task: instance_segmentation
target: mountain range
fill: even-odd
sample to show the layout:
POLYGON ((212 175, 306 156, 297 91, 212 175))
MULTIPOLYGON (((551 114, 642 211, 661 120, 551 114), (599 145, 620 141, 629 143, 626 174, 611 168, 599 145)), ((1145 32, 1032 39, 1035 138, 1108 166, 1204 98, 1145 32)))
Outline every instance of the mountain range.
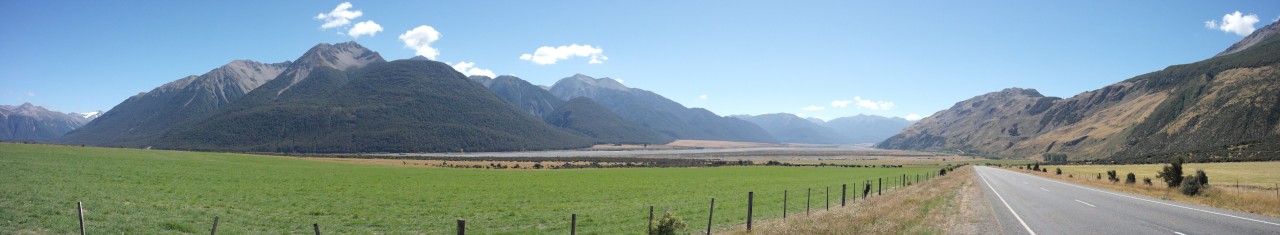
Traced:
POLYGON ((594 78, 586 75, 578 74, 558 81, 548 90, 554 95, 566 100, 581 97, 589 98, 617 115, 642 127, 653 130, 666 137, 675 139, 712 140, 771 143, 779 142, 766 131, 753 123, 734 118, 719 116, 705 109, 697 108, 689 108, 650 91, 628 87, 617 81, 609 78, 594 78))
POLYGON ((828 121, 816 118, 802 118, 793 114, 785 113, 753 115, 737 115, 731 116, 757 124, 767 131, 781 142, 790 143, 817 144, 864 144, 877 143, 895 134, 913 122, 900 118, 893 118, 871 115, 860 115, 838 118, 828 121))
POLYGON ((937 112, 877 145, 881 148, 950 151, 1004 158, 1063 160, 1092 160, 1103 159, 1120 162, 1164 162, 1177 156, 1193 161, 1235 161, 1280 159, 1274 152, 1280 151, 1280 36, 1280 23, 1273 23, 1256 31, 1212 58, 1192 63, 1172 66, 1067 98, 1047 97, 1032 89, 1012 88, 982 95, 957 103, 949 109, 937 112))
POLYGON ((65 113, 49 110, 43 107, 34 105, 29 102, 18 106, 0 105, 0 141, 7 141, 22 142, 29 141, 42 142, 52 140, 84 125, 91 120, 92 115, 84 115, 76 113, 65 113))

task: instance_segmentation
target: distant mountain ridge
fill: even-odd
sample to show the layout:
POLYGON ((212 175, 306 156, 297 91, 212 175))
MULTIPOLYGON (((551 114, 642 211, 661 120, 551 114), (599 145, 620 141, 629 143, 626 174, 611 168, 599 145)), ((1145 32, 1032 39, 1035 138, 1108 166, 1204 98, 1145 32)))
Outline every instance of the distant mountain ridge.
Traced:
POLYGON ((832 129, 837 133, 847 138, 843 143, 856 144, 872 144, 880 142, 898 133, 915 122, 898 117, 887 117, 872 115, 866 115, 860 114, 854 116, 842 117, 823 122, 822 125, 832 129))
POLYGON ((643 127, 652 129, 665 136, 676 139, 716 140, 773 143, 778 142, 769 133, 757 125, 740 119, 719 116, 707 110, 699 108, 689 108, 649 91, 627 87, 613 79, 605 78, 596 79, 586 75, 578 74, 558 81, 549 89, 551 93, 565 100, 581 97, 587 97, 618 115, 643 127))
POLYGON ((197 121, 242 97, 249 92, 274 79, 294 64, 288 61, 270 64, 244 60, 236 60, 199 76, 189 76, 165 84, 150 91, 130 97, 81 128, 70 133, 58 140, 63 143, 108 146, 142 147, 155 138, 175 127, 197 121))
POLYGON ((787 113, 773 113, 775 114, 749 115, 735 115, 731 117, 748 121, 758 125, 765 130, 780 142, 787 143, 818 144, 848 144, 848 138, 827 127, 808 119, 801 118, 793 114, 787 113))
POLYGON ((662 135, 650 129, 642 127, 620 117, 586 97, 578 97, 565 102, 552 112, 547 114, 543 120, 552 125, 570 130, 594 138, 597 144, 665 144, 676 140, 670 137, 662 135))
POLYGON ((156 148, 213 151, 347 153, 360 152, 425 152, 538 150, 580 148, 591 146, 590 139, 553 127, 509 104, 444 63, 426 60, 402 60, 385 62, 374 52, 366 52, 356 43, 343 43, 335 45, 321 44, 309 51, 278 78, 254 90, 236 102, 200 121, 168 132, 153 142, 156 148))
POLYGON ((63 113, 46 109, 46 108, 27 103, 18 106, 0 105, 0 141, 31 141, 42 142, 55 139, 87 123, 88 119, 81 115, 72 113, 63 113))
POLYGON ((1044 154, 1064 155, 1073 160, 1105 159, 1122 162, 1163 162, 1175 157, 1183 157, 1193 161, 1280 160, 1274 153, 1280 150, 1280 37, 1276 37, 1278 23, 1272 23, 1214 57, 1190 64, 1176 65, 1067 98, 1046 97, 1030 89, 1006 89, 965 100, 920 121, 876 146, 882 148, 954 151, 1007 158, 1043 159, 1044 154))

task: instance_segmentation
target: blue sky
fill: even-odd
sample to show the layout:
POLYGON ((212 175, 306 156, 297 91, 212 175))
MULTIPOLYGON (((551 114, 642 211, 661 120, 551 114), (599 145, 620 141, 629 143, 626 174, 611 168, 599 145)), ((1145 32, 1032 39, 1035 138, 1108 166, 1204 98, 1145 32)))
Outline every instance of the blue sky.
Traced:
POLYGON ((439 37, 427 45, 439 52, 434 59, 452 64, 466 61, 499 75, 512 74, 544 86, 576 73, 622 79, 627 86, 650 90, 691 107, 703 107, 722 115, 786 112, 828 118, 865 114, 905 117, 914 114, 926 116, 967 98, 1009 87, 1034 88, 1050 96, 1070 96, 1165 67, 1209 58, 1241 38, 1240 31, 1267 25, 1280 16, 1280 1, 890 1, 868 2, 846 1, 553 1, 352 1, 345 11, 362 13, 345 25, 323 29, 327 21, 316 16, 333 12, 343 1, 2 1, 0 52, 0 104, 32 103, 67 112, 107 110, 127 98, 184 76, 201 74, 235 59, 275 62, 294 60, 314 44, 353 41, 350 28, 372 19, 382 30, 353 39, 392 60, 413 57, 418 50, 406 46, 400 35, 423 25, 432 27, 439 37), (530 55, 540 48, 576 45, 582 54, 548 64, 549 58, 530 55), (1223 20, 1238 10, 1241 15, 1223 20))

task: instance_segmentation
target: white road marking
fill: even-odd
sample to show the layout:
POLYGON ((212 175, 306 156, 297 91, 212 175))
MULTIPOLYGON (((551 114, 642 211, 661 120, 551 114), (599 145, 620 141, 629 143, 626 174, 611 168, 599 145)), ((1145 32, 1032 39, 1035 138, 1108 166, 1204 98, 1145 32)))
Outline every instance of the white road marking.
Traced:
POLYGON ((1227 214, 1210 211, 1173 204, 1140 198, 1122 194, 1105 191, 1063 182, 1040 178, 1043 180, 1049 181, 1061 184, 1079 188, 1113 195, 1132 199, 1154 203, 1174 207, 1207 213, 1244 220, 1267 224, 1276 226, 1280 226, 1280 224, 1271 222, 1248 218, 1227 214))
POLYGON ((1178 235, 1186 235, 1186 234, 1179 232, 1175 232, 1177 231, 1173 232, 1178 235))
POLYGON ((1093 207, 1097 207, 1096 206, 1085 202, 1080 200, 1074 200, 1077 202, 1093 207))
POLYGON ((1029 184, 1025 181, 1022 181, 1023 184, 1029 184))
POLYGON ((1044 191, 1048 192, 1050 191, 1044 188, 1039 188, 1044 191))
MULTIPOLYGON (((1026 230, 1026 231, 1032 235, 1036 234, 1025 222, 1011 207, 1003 198, 993 186, 985 178, 981 173, 978 174, 983 181, 997 196, 1001 201, 1009 210, 1026 230)), ((1025 180, 1024 183, 1025 185, 1025 180)))

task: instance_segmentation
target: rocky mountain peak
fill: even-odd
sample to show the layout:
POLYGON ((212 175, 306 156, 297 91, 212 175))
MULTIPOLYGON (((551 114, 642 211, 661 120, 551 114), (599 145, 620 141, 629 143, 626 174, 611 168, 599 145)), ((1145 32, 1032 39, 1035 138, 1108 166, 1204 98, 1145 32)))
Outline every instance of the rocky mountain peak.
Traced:
POLYGON ((1258 29, 1252 33, 1213 57, 1222 56, 1244 50, 1268 39, 1280 32, 1280 20, 1258 29))

